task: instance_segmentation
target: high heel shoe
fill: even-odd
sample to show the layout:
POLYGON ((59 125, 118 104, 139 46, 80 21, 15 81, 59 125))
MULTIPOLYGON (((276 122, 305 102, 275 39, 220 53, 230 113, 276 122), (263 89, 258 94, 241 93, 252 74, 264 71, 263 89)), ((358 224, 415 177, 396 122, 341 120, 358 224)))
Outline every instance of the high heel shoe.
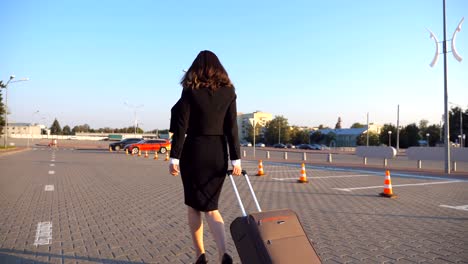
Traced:
POLYGON ((222 264, 231 264, 233 263, 233 259, 232 258, 229 254, 225 253, 223 256, 222 260, 222 264))
POLYGON ((203 254, 201 254, 195 263, 196 264, 207 264, 206 256, 204 252, 203 254))

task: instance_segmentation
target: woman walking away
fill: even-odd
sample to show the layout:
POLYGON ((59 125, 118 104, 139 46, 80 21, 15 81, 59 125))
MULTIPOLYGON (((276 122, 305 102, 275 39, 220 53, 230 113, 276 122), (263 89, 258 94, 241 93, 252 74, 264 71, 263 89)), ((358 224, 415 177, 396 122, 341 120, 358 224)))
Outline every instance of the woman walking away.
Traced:
POLYGON ((171 110, 171 119, 170 130, 173 134, 169 170, 172 175, 177 176, 180 170, 184 192, 184 201, 187 206, 188 223, 196 252, 196 264, 207 263, 203 239, 203 213, 218 248, 219 260, 222 264, 233 263, 230 255, 226 253, 225 230, 223 218, 218 210, 218 202, 228 167, 228 153, 233 167, 233 175, 241 175, 240 147, 238 135, 236 100, 235 90, 224 68, 215 54, 210 51, 201 51, 183 77, 181 83, 183 89, 181 97, 171 110))

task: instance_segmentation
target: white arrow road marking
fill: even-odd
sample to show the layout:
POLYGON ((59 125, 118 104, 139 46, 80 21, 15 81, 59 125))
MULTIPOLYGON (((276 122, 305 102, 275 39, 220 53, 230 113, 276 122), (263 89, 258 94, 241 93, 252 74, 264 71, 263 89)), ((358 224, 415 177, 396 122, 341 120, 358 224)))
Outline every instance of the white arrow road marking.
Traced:
POLYGON ((42 245, 46 245, 51 244, 52 236, 52 222, 39 222, 37 226, 36 236, 35 239, 34 244, 35 246, 42 245))
MULTIPOLYGON (((392 185, 392 187, 397 187, 414 186, 429 185, 440 184, 444 184, 461 182, 463 181, 444 181, 442 182, 436 182, 422 183, 408 184, 392 185)), ((370 186, 364 187, 346 188, 332 188, 336 190, 351 192, 350 191, 356 190, 369 189, 379 188, 383 188, 383 185, 379 185, 381 186, 370 186)))
POLYGON ((468 205, 453 206, 445 205, 439 205, 442 207, 450 208, 458 210, 468 211, 468 205))

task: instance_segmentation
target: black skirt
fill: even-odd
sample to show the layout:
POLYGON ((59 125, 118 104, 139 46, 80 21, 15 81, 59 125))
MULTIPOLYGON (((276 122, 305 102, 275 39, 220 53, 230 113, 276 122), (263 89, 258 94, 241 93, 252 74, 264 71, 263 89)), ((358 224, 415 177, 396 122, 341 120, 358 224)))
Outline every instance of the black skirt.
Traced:
POLYGON ((218 209, 218 202, 224 181, 226 177, 226 173, 228 166, 228 158, 227 145, 225 136, 192 136, 188 135, 185 140, 180 161, 180 170, 184 191, 184 198, 185 204, 199 211, 210 211, 218 209))

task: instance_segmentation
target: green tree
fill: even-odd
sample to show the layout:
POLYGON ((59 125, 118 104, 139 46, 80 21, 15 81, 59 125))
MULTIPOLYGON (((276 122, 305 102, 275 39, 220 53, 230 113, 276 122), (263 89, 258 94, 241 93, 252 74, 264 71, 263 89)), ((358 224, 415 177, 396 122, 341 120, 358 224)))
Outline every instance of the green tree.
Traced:
POLYGON ((427 129, 429 122, 428 120, 427 120, 424 119, 420 120, 419 124, 419 128, 420 132, 425 132, 426 128, 427 129))
POLYGON ((397 138, 396 131, 396 127, 391 124, 384 124, 384 125, 379 136, 379 142, 382 144, 389 145, 387 144, 391 143, 391 146, 396 146, 396 136, 397 138), (389 132, 390 130, 390 134, 389 132))
MULTIPOLYGON (((374 132, 369 132, 369 146, 378 146, 379 144, 379 134, 374 132)), ((367 144, 367 134, 365 133, 363 133, 357 138, 356 143, 359 146, 366 146, 367 144)))
MULTIPOLYGON (((255 123, 255 142, 257 143, 263 141, 263 139, 261 135, 262 127, 262 126, 257 123, 255 123)), ((254 142, 253 139, 254 132, 252 124, 246 128, 247 132, 247 135, 245 139, 248 142, 252 143, 254 142)))
POLYGON ((412 123, 403 128, 400 133, 400 147, 403 148, 408 148, 414 146, 419 146, 419 140, 421 139, 420 135, 420 131, 418 127, 415 123, 412 123))
POLYGON ((339 117, 337 122, 335 126, 335 129, 341 129, 342 128, 341 121, 342 123, 341 117, 339 117))
POLYGON ((64 126, 62 131, 63 135, 71 135, 72 133, 70 126, 66 125, 67 126, 64 126))
POLYGON ((428 126, 424 134, 424 137, 427 141, 427 134, 429 134, 429 146, 434 146, 438 143, 440 142, 440 133, 441 129, 440 125, 432 125, 428 126))
POLYGON ((367 126, 362 124, 355 122, 357 123, 353 123, 351 127, 352 128, 363 128, 367 126))
POLYGON ((50 128, 51 134, 54 135, 60 135, 62 134, 62 130, 59 123, 57 119, 55 118, 50 128))
POLYGON ((310 138, 310 134, 309 130, 299 129, 298 127, 294 126, 290 131, 290 141, 288 141, 294 145, 297 145, 307 143, 309 143, 310 138))
MULTIPOLYGON (((325 137, 324 136, 320 131, 316 131, 310 136, 310 143, 318 143, 319 143, 324 140, 325 137)), ((309 143, 309 142, 303 142, 305 143, 309 143)))
POLYGON ((3 102, 3 97, 1 93, 0 94, 0 126, 3 128, 5 124, 5 118, 4 120, 5 110, 5 106, 3 102))
POLYGON ((465 134, 465 146, 467 146, 466 141, 468 138, 468 107, 465 112, 462 112, 462 109, 459 107, 452 107, 449 113, 449 127, 450 141, 455 142, 459 140, 460 130, 461 124, 462 126, 463 134, 465 134))
POLYGON ((89 125, 87 124, 83 124, 85 125, 81 125, 75 126, 72 130, 72 131, 74 134, 79 133, 90 133, 91 131, 91 129, 89 125))
POLYGON ((290 140, 290 133, 289 129, 288 120, 282 116, 274 116, 276 117, 266 124, 265 129, 265 143, 271 145, 281 142, 289 142, 290 140))

